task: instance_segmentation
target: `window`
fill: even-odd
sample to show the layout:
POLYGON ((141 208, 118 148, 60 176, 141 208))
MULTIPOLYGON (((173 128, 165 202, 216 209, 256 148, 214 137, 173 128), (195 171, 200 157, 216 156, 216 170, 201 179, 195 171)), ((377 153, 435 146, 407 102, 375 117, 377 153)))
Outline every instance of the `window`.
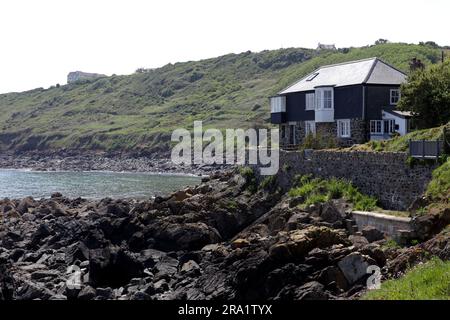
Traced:
POLYGON ((370 123, 370 133, 373 134, 380 134, 382 133, 381 128, 381 120, 371 120, 370 123))
POLYGON ((323 101, 323 108, 327 109, 331 109, 332 107, 332 90, 324 90, 323 93, 324 94, 323 101))
POLYGON ((334 105, 333 100, 333 89, 327 88, 318 88, 315 93, 315 97, 316 109, 333 109, 334 105))
POLYGON ((398 89, 391 89, 390 92, 390 104, 392 105, 396 105, 400 99, 400 90, 398 89))
POLYGON ((395 132, 397 127, 397 126, 394 119, 388 119, 386 120, 371 120, 370 123, 370 133, 372 134, 376 134, 380 135, 385 134, 391 134, 395 132))
POLYGON ((291 124, 290 126, 289 124, 289 144, 294 145, 296 144, 295 134, 296 126, 295 124, 291 124))
POLYGON ((350 121, 351 120, 338 120, 337 123, 338 137, 349 137, 351 136, 350 121))
POLYGON ((305 104, 305 110, 314 110, 314 93, 307 93, 305 96, 306 99, 305 104))
POLYGON ((316 77, 318 77, 316 76, 320 73, 314 73, 307 77, 306 80, 307 81, 311 81, 316 77))
POLYGON ((396 125, 395 124, 395 120, 393 119, 383 120, 384 129, 383 132, 389 134, 394 133, 396 125))
POLYGON ((286 111, 286 97, 282 96, 277 96, 279 97, 271 97, 270 99, 271 109, 271 113, 275 113, 284 112, 286 111))
POLYGON ((315 135, 316 131, 315 122, 313 121, 305 121, 305 135, 309 135, 310 134, 315 135))

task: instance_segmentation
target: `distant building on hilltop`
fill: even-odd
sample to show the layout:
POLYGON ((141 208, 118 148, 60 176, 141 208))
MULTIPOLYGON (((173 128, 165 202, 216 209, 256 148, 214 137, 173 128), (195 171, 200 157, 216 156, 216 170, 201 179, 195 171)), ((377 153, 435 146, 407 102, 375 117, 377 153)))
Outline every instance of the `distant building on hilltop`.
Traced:
POLYGON ((335 46, 335 44, 324 44, 318 43, 318 46, 316 50, 337 50, 335 46))
POLYGON ((100 77, 104 77, 107 76, 103 74, 91 73, 83 72, 79 71, 74 71, 76 72, 70 72, 67 77, 67 82, 68 84, 83 80, 92 80, 100 77))

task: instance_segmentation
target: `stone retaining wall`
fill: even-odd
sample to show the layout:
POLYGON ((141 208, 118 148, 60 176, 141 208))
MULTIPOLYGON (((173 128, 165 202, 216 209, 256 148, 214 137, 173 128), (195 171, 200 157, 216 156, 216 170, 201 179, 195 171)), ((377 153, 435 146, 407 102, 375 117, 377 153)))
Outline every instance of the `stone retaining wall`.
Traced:
POLYGON ((352 216, 360 230, 367 226, 371 226, 374 227, 386 235, 391 237, 399 241, 404 236, 404 232, 412 232, 411 222, 411 218, 390 216, 389 215, 371 212, 353 211, 352 216))
POLYGON ((406 162, 408 155, 404 153, 322 150, 318 150, 308 153, 293 151, 280 151, 280 167, 278 180, 281 187, 285 189, 289 189, 295 176, 300 175, 311 174, 316 177, 327 178, 335 177, 349 180, 363 193, 377 197, 385 209, 406 210, 412 202, 423 193, 432 176, 432 171, 436 166, 424 165, 417 165, 411 168, 406 162))

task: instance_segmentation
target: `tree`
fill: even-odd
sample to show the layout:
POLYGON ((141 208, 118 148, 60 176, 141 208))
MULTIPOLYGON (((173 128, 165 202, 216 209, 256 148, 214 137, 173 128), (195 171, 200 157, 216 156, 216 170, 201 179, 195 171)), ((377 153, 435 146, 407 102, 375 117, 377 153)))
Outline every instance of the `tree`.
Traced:
POLYGON ((402 84, 401 91, 402 95, 398 105, 399 110, 411 111, 416 122, 419 128, 427 128, 439 126, 445 124, 450 121, 450 61, 448 60, 443 63, 438 65, 434 65, 424 70, 419 69, 411 73, 406 84, 402 84))
POLYGON ((388 41, 387 39, 383 39, 381 38, 375 41, 375 45, 385 44, 389 42, 388 41))

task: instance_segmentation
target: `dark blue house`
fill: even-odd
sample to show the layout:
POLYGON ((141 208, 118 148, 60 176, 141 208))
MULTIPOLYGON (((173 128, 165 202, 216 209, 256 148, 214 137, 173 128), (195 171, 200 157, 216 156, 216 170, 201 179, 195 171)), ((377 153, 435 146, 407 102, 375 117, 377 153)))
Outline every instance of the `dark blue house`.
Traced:
POLYGON ((400 98, 400 86, 406 79, 406 75, 402 72, 377 58, 361 60, 321 67, 280 92, 275 96, 270 98, 271 110, 271 122, 280 126, 280 143, 282 147, 296 146, 300 144, 305 137, 310 134, 335 141, 339 145, 349 145, 366 142, 371 139, 387 139, 397 132, 401 135, 407 134, 409 123, 409 114, 395 110, 396 105, 400 98))

